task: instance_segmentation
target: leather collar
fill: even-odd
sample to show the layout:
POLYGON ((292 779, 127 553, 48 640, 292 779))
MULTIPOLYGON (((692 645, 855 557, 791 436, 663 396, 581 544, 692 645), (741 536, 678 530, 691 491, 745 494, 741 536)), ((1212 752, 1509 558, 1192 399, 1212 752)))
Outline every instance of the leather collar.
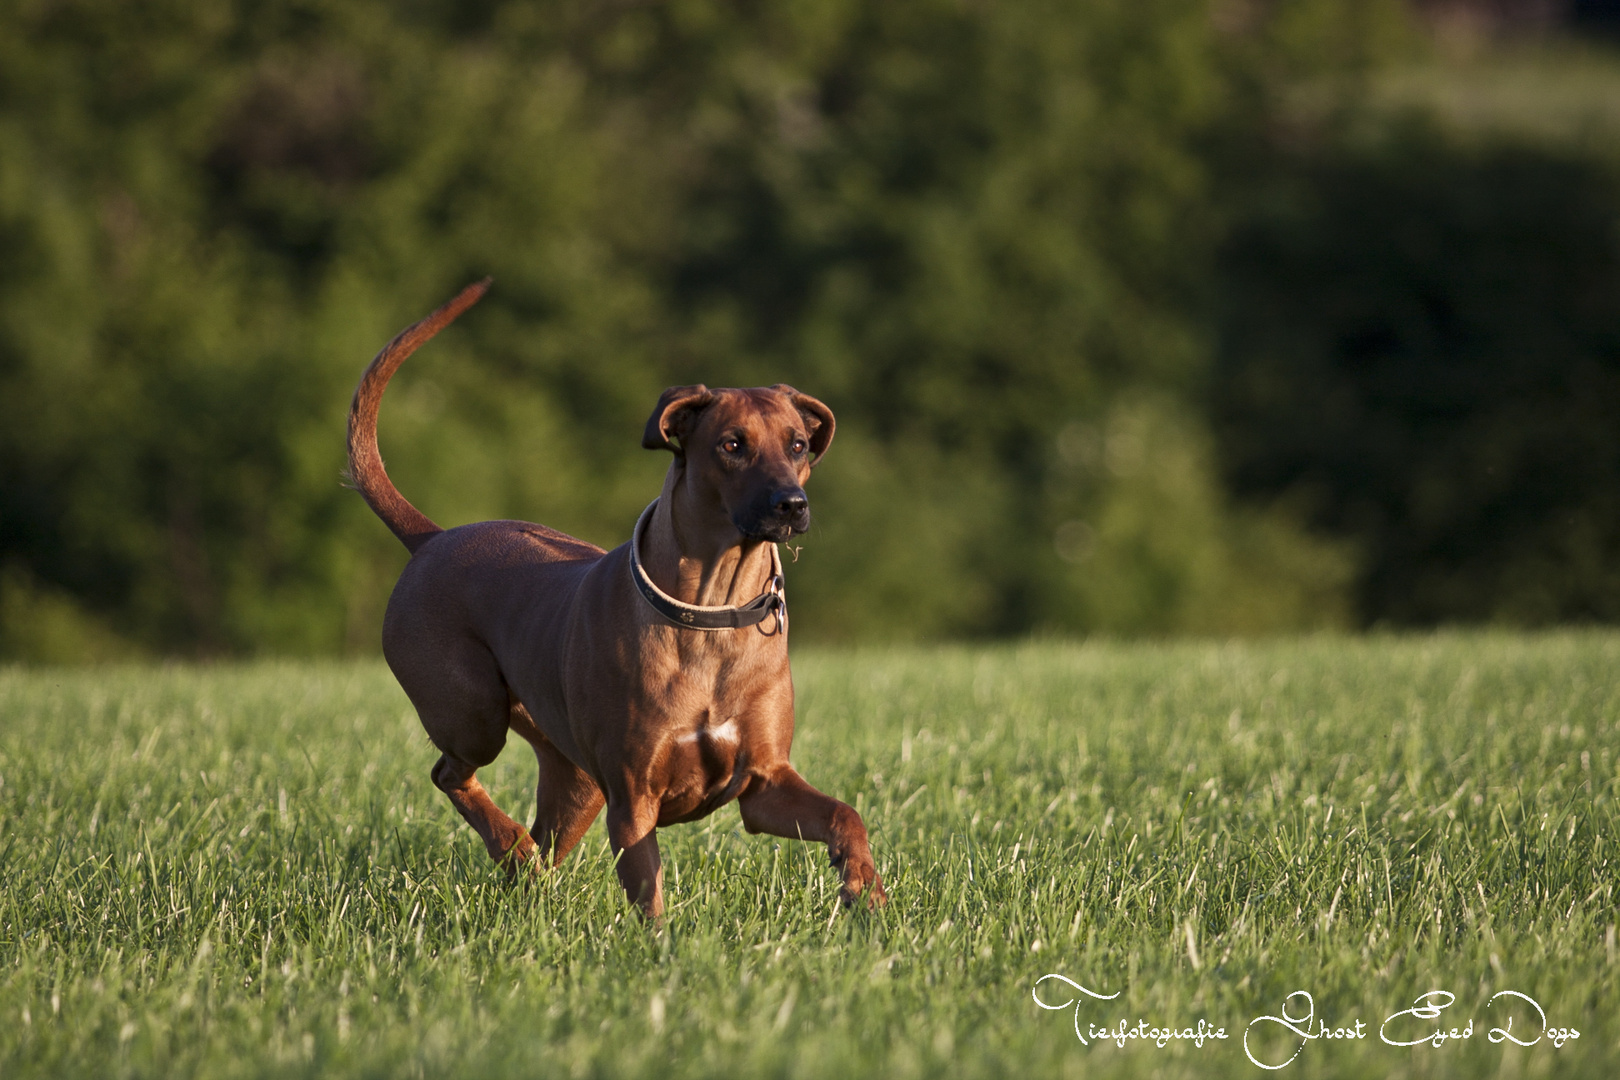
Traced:
POLYGON ((742 606, 701 606, 684 603, 662 591, 652 580, 645 569, 639 553, 641 538, 658 502, 655 498, 640 515, 630 541, 630 562, 633 580, 641 596, 666 623, 678 628, 711 631, 755 626, 775 614, 777 621, 776 634, 785 630, 786 615, 783 570, 777 545, 771 543, 772 574, 763 593, 742 606))

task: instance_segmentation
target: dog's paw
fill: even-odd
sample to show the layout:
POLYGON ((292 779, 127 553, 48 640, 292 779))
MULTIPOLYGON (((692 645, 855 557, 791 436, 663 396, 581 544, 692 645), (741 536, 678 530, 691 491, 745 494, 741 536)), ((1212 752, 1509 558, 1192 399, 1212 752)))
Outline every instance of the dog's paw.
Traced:
POLYGON ((538 857, 538 848, 525 829, 519 835, 518 839, 496 860, 503 870, 509 883, 518 881, 543 868, 544 860, 538 857))
POLYGON ((873 866, 869 864, 864 868, 865 873, 852 873, 846 876, 840 892, 840 901, 846 909, 861 907, 867 910, 875 910, 886 905, 888 898, 880 877, 873 866))

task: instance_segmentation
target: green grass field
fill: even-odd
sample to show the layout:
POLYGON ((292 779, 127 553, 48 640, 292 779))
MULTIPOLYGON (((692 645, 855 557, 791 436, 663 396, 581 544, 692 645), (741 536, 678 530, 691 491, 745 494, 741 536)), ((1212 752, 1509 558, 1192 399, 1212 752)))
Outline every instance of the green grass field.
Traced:
MULTIPOLYGON (((646 927, 623 903, 599 823, 560 872, 509 887, 427 776, 436 754, 381 663, 0 671, 0 1076, 1162 1076, 1261 1076, 1248 1050, 1289 1076, 1612 1076, 1620 1065, 1615 918, 1620 634, 1304 639, 1257 644, 1069 645, 798 653, 799 723, 794 761, 814 784, 855 804, 866 818, 892 903, 876 916, 839 914, 822 848, 745 835, 735 809, 661 833, 670 915, 662 928, 646 927), (1380 1025, 1432 989, 1456 995, 1439 1019, 1399 1016, 1384 1032, 1404 1042, 1473 1022, 1472 1037, 1400 1048, 1379 1041, 1380 1025), (1226 1040, 1078 1039, 1075 1029, 1198 1024, 1225 1028, 1226 1040), (1362 1026, 1365 1039, 1301 1039, 1270 1020, 1299 989, 1314 996, 1312 1029, 1362 1026), (1032 1000, 1034 981, 1053 972, 1118 998, 1047 1012, 1032 1000), (1533 997, 1563 1044, 1490 1042, 1493 1026, 1528 1040, 1542 1028, 1530 1004, 1501 990, 1533 997)), ((484 780, 518 818, 532 811, 533 755, 516 741, 484 780)), ((1074 992, 1051 979, 1040 994, 1058 1005, 1074 992)))

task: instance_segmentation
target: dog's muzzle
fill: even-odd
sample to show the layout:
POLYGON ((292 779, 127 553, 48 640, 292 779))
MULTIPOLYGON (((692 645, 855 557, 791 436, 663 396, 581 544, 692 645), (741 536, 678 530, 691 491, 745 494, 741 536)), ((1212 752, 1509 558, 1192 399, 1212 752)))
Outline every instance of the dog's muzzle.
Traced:
POLYGON ((750 513, 736 515, 733 520, 740 532, 750 539, 780 543, 808 530, 810 522, 808 498, 802 488, 795 486, 773 490, 766 499, 750 507, 750 513))

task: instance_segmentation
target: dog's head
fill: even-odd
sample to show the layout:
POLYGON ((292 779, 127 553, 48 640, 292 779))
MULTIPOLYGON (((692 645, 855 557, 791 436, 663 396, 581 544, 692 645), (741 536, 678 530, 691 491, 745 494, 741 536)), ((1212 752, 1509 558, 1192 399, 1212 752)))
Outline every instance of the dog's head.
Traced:
POLYGON ((811 519, 804 484, 830 444, 835 430, 834 416, 825 404, 782 383, 768 388, 711 390, 703 385, 672 387, 663 392, 648 422, 643 441, 644 448, 672 450, 696 497, 715 503, 742 536, 752 540, 780 542, 807 530, 811 519))

